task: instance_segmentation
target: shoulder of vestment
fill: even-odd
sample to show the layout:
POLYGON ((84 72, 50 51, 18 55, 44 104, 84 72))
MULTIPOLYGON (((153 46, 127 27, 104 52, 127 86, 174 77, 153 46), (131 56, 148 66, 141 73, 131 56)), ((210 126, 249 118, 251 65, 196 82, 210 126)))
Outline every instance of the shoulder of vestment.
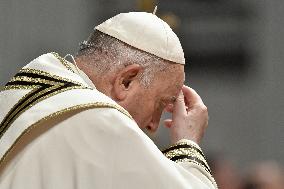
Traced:
POLYGON ((115 109, 131 119, 132 119, 128 112, 111 99, 94 88, 92 88, 81 78, 79 74, 75 73, 66 60, 62 58, 56 53, 47 53, 35 59, 21 69, 0 91, 0 102, 1 106, 0 115, 0 166, 6 156, 23 136, 29 133, 41 123, 51 119, 55 119, 59 116, 74 111, 96 108, 110 108, 115 109))

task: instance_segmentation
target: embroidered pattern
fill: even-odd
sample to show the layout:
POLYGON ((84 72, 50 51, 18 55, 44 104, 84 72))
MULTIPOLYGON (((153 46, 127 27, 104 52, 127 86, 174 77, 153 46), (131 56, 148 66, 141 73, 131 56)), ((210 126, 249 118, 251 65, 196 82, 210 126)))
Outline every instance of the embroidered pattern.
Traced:
POLYGON ((31 89, 31 91, 24 96, 15 104, 2 121, 0 125, 0 139, 9 127, 21 114, 34 105, 49 97, 68 90, 75 89, 87 89, 87 87, 81 84, 58 76, 52 75, 46 72, 41 71, 32 69, 23 69, 17 74, 5 85, 4 90, 15 89, 31 89))
POLYGON ((10 153, 15 147, 17 143, 23 136, 27 134, 31 131, 39 124, 43 122, 63 114, 69 112, 77 110, 84 110, 94 108, 113 108, 128 116, 131 120, 132 118, 129 113, 120 107, 114 104, 102 102, 93 102, 95 103, 90 103, 77 105, 63 109, 59 111, 53 113, 39 120, 30 126, 22 132, 20 136, 18 136, 14 143, 11 146, 1 158, 0 161, 0 169, 5 162, 7 157, 10 153))
POLYGON ((62 58, 59 54, 55 52, 51 52, 51 54, 57 58, 61 63, 63 65, 70 71, 74 73, 75 73, 71 67, 64 58, 62 58))
POLYGON ((207 172, 211 175, 211 171, 207 163, 204 155, 200 148, 195 145, 192 143, 183 142, 179 142, 174 145, 163 151, 162 151, 166 157, 173 161, 178 162, 191 162, 196 164, 200 166, 207 172))
POLYGON ((202 151, 199 146, 194 143, 191 142, 186 140, 182 140, 162 151, 165 156, 169 159, 177 163, 182 162, 186 162, 191 163, 195 165, 204 170, 207 174, 210 181, 211 181, 215 188, 218 188, 217 184, 213 177, 211 173, 211 171, 206 161, 206 159, 202 151))

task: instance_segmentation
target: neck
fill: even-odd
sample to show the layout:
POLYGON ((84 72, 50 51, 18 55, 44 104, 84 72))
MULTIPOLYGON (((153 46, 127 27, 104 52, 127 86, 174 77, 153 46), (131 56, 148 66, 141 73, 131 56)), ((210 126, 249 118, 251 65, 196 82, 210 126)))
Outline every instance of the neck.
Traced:
POLYGON ((83 63, 80 59, 76 58, 75 58, 78 68, 84 72, 89 78, 95 86, 97 90, 106 95, 110 97, 111 97, 111 83, 110 78, 112 78, 108 76, 98 72, 96 69, 97 68, 90 68, 90 65, 87 65, 83 63))

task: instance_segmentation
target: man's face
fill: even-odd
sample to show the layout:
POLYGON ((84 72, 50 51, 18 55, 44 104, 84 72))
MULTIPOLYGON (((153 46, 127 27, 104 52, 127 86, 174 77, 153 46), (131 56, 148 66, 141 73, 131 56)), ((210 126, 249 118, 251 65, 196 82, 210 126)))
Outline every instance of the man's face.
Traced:
POLYGON ((125 107, 132 116, 137 123, 140 128, 149 130, 153 132, 157 130, 159 123, 161 115, 165 107, 169 104, 174 103, 174 102, 182 87, 184 82, 184 66, 177 64, 172 64, 168 70, 169 71, 164 71, 157 74, 154 78, 150 86, 146 88, 142 85, 137 88, 133 93, 133 94, 129 96, 127 101, 129 102, 125 107))

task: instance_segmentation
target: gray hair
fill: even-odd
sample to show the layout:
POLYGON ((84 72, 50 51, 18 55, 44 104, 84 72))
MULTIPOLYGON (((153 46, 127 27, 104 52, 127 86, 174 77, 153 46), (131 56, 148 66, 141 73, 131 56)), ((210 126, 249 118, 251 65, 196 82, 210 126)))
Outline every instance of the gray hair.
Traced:
POLYGON ((89 36, 88 40, 81 43, 80 48, 76 56, 77 57, 89 58, 87 64, 92 64, 90 65, 95 66, 98 73, 96 74, 101 74, 133 64, 137 64, 141 66, 144 70, 139 76, 141 82, 146 88, 151 83, 156 73, 163 71, 169 66, 169 61, 163 59, 133 47, 115 38, 96 30, 89 36))

